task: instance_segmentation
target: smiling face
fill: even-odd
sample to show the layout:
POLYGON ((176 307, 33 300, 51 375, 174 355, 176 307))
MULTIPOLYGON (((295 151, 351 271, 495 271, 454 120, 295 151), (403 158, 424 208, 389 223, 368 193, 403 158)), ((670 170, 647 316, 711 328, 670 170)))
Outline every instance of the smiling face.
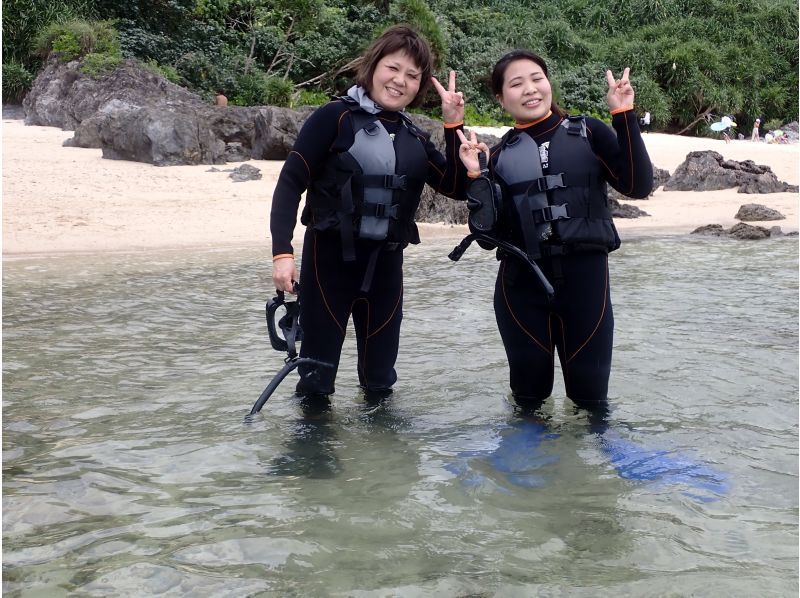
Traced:
POLYGON ((385 109, 391 111, 402 111, 414 100, 420 88, 421 78, 421 70, 404 50, 384 55, 378 62, 373 73, 369 94, 372 100, 385 109))
POLYGON ((551 109, 552 103, 552 92, 550 83, 541 66, 535 62, 526 58, 521 58, 508 64, 505 70, 501 94, 496 97, 503 108, 519 123, 526 123, 535 121, 547 116, 551 109))

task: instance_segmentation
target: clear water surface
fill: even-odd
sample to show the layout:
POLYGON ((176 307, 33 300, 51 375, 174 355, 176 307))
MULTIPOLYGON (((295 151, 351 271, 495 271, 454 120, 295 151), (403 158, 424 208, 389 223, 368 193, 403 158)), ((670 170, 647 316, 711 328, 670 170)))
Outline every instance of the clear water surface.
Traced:
POLYGON ((292 396, 293 373, 249 425, 242 420, 283 359, 267 343, 263 309, 271 290, 264 249, 8 259, 3 264, 3 592, 9 596, 598 596, 796 596, 798 591, 798 246, 796 238, 751 243, 686 237, 630 241, 612 256, 612 295, 617 323, 611 397, 614 408, 605 428, 596 428, 566 400, 560 379, 541 419, 516 412, 507 396, 505 360, 490 305, 496 260, 474 246, 457 265, 445 258, 454 243, 442 240, 406 251, 406 301, 398 383, 392 400, 377 406, 366 405, 356 386, 353 332, 346 341, 333 407, 327 413, 306 409, 292 396))

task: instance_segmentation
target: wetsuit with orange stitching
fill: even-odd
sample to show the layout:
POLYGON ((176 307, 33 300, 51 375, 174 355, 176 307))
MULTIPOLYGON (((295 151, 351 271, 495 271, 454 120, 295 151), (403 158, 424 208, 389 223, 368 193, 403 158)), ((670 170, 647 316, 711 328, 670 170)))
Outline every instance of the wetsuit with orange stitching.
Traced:
MULTIPOLYGON (((399 348, 400 327, 403 314, 403 249, 406 244, 420 242, 416 225, 409 221, 404 241, 378 253, 368 290, 361 291, 370 257, 376 246, 384 242, 358 238, 354 239, 355 261, 344 261, 341 235, 337 225, 324 222, 306 206, 302 220, 308 225, 304 237, 301 270, 301 309, 300 320, 304 333, 300 354, 333 364, 335 369, 299 367, 300 379, 296 392, 305 395, 327 395, 334 392, 334 383, 349 319, 352 314, 356 337, 359 384, 369 392, 386 392, 398 378, 394 368, 399 348)), ((301 197, 336 153, 347 151, 354 143, 351 111, 342 101, 333 101, 316 110, 306 121, 282 170, 273 197, 270 223, 273 255, 293 253, 292 238, 301 197)), ((457 157, 459 142, 454 128, 445 127, 446 159, 424 135, 418 138, 427 158, 427 184, 444 195, 455 196, 463 193, 464 171, 457 157)), ((396 134, 404 125, 398 113, 382 112, 376 115, 390 136, 396 134)))
MULTIPOLYGON (((611 367, 614 322, 609 286, 608 251, 617 247, 561 246, 556 236, 537 263, 555 287, 555 298, 549 302, 537 278, 514 257, 500 255, 501 264, 496 283, 494 301, 496 318, 509 361, 511 390, 517 401, 529 405, 539 403, 551 395, 553 385, 555 352, 559 355, 567 396, 580 406, 591 407, 606 401, 611 367)), ((586 118, 587 139, 601 167, 600 172, 610 185, 625 195, 636 198, 646 197, 652 189, 652 165, 641 137, 633 110, 612 116, 613 130, 597 119, 586 118)), ((517 128, 512 134, 530 135, 539 146, 544 175, 549 174, 547 158, 550 141, 561 122, 561 117, 552 114, 538 122, 517 128)), ((525 247, 517 221, 508 232, 509 239, 521 247, 525 247)), ((492 150, 492 165, 497 164, 500 146, 492 150)))

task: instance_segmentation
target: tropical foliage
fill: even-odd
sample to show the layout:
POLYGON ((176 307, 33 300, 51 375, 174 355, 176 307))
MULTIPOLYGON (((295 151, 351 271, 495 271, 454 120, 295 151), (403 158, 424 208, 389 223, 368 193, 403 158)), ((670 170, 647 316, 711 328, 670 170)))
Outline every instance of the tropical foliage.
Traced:
MULTIPOLYGON (((547 59, 558 103, 568 111, 605 116, 605 69, 618 75, 628 65, 637 93, 637 109, 650 111, 654 127, 675 132, 705 133, 708 118, 730 113, 745 128, 758 116, 763 122, 795 120, 798 116, 798 11, 796 2, 787 0, 576 0, 370 0, 236 0, 7 0, 3 4, 4 99, 20 95, 47 55, 65 60, 86 54, 95 71, 112 65, 116 57, 136 58, 207 97, 223 90, 234 103, 295 103, 344 91, 351 78, 355 59, 377 33, 388 24, 403 21, 412 23, 427 36, 438 56, 438 76, 452 68, 458 71, 458 83, 468 99, 470 122, 489 122, 504 118, 488 87, 488 77, 495 60, 511 47, 528 47, 547 59), (14 89, 6 88, 6 70, 14 89)), ((436 101, 432 96, 425 109, 436 115, 436 101)))

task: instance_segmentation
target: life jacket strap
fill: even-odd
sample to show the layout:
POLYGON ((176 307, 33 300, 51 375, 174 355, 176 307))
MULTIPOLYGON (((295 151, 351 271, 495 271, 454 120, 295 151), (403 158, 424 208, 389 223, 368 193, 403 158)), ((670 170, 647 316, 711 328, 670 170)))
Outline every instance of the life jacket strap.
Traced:
POLYGON ((534 221, 538 224, 555 221, 555 220, 568 219, 572 217, 568 209, 567 203, 562 205, 550 205, 541 209, 533 210, 534 221))
POLYGON ((363 202, 359 210, 362 215, 367 216, 371 216, 377 218, 381 218, 397 220, 398 218, 399 204, 384 204, 367 202, 363 202))
POLYGON ((364 293, 368 292, 371 286, 375 271, 378 256, 382 248, 381 246, 377 246, 372 251, 369 256, 364 278, 360 290, 364 293))
POLYGON ((599 186, 601 181, 597 176, 575 175, 568 173, 559 173, 542 176, 538 178, 525 181, 521 181, 508 186, 512 195, 518 195, 526 192, 530 195, 545 192, 556 189, 576 186, 587 187, 599 186))
POLYGON ((341 199, 340 233, 342 245, 342 252, 343 260, 347 262, 355 261, 356 258, 355 253, 354 230, 352 219, 350 216, 354 211, 354 202, 352 192, 352 177, 347 179, 342 188, 341 199))
POLYGON ((364 188, 381 188, 395 190, 407 190, 408 179, 407 175, 388 174, 386 175, 356 175, 352 178, 364 188))

